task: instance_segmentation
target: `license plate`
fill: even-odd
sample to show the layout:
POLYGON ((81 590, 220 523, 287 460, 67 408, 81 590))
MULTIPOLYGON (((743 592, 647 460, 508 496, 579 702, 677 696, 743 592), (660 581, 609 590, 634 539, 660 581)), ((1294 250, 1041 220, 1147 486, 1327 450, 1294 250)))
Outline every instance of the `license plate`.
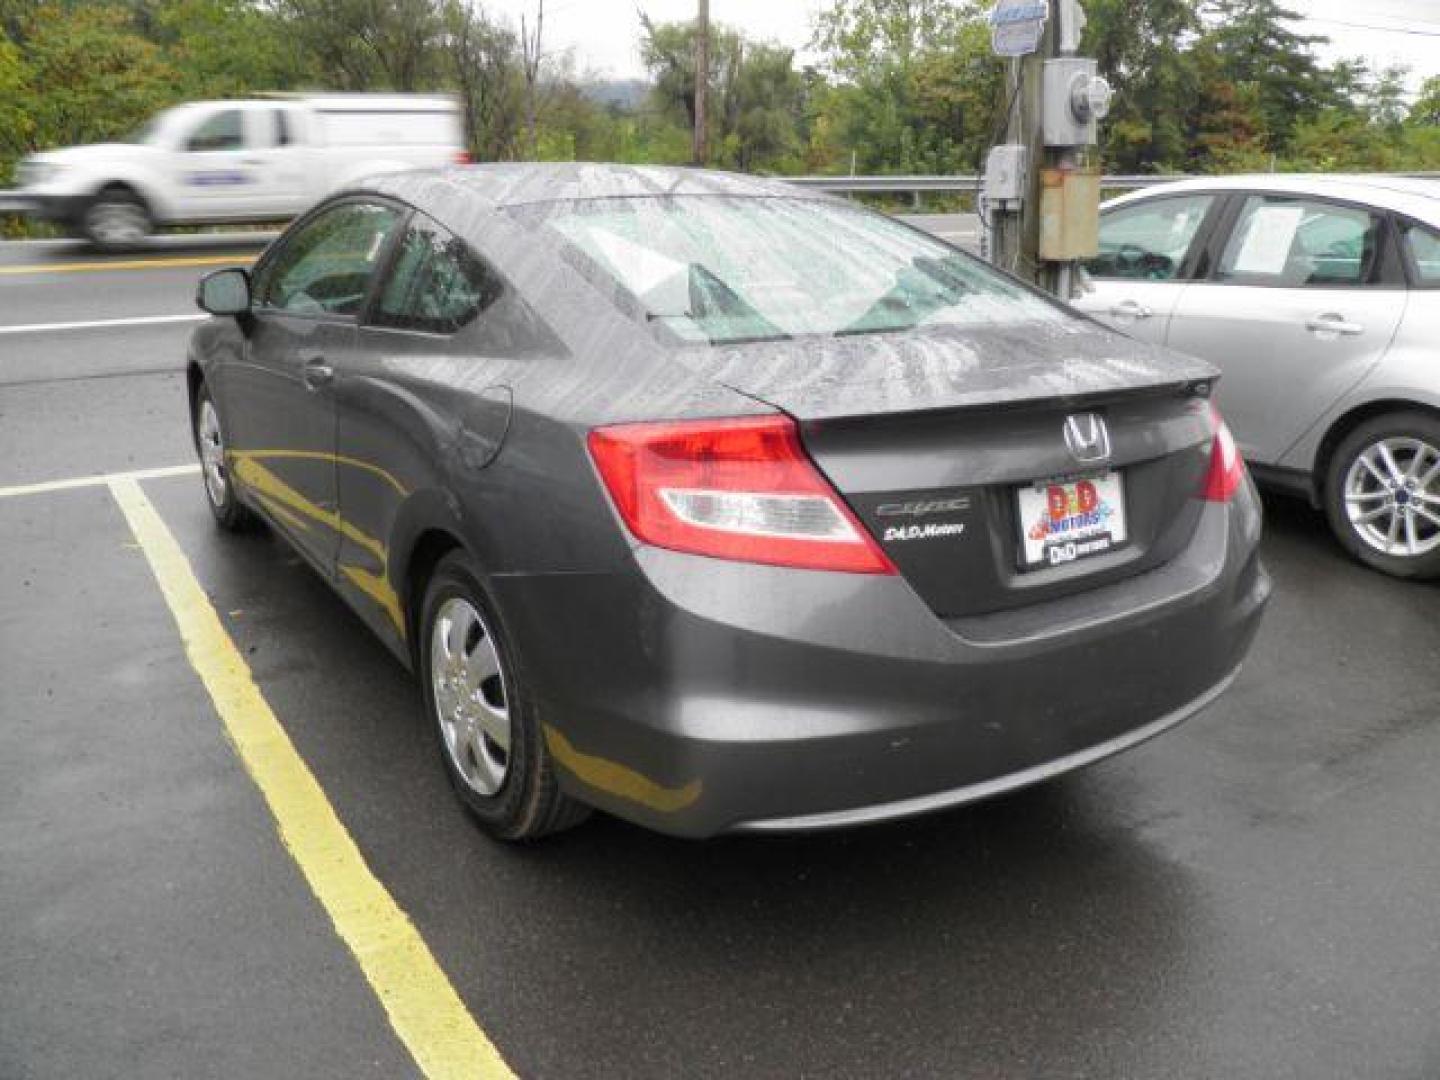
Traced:
POLYGON ((1093 476, 1051 481, 1038 481, 1017 490, 1021 547, 1021 567, 1026 570, 1059 566, 1111 552, 1126 543, 1127 531, 1123 476, 1119 472, 1108 471, 1093 476))

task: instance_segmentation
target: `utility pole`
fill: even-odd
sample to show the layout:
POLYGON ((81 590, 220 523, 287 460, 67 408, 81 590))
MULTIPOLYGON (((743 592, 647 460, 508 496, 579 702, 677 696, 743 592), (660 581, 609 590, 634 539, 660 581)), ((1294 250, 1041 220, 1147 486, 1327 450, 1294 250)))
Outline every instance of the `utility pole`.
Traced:
POLYGON ((709 0, 699 0, 697 24, 694 99, 694 126, 692 142, 692 156, 695 166, 705 166, 708 157, 707 136, 707 102, 709 63, 709 0))
POLYGON ((1006 94, 1007 110, 1005 143, 992 149, 987 159, 983 195, 989 261, 1069 300, 1072 296, 1075 261, 1093 255, 1097 248, 1099 179, 1084 157, 1096 140, 1096 122, 1108 112, 1110 89, 1096 73, 1096 62, 1075 56, 1085 19, 1078 0, 1000 0, 992 15, 992 42, 997 54, 1013 56, 1006 94))
POLYGON ((542 42, 544 11, 544 0, 538 0, 536 20, 533 35, 529 31, 524 13, 521 17, 522 70, 526 87, 526 104, 529 154, 531 161, 538 157, 537 120, 537 87, 542 57, 542 42))

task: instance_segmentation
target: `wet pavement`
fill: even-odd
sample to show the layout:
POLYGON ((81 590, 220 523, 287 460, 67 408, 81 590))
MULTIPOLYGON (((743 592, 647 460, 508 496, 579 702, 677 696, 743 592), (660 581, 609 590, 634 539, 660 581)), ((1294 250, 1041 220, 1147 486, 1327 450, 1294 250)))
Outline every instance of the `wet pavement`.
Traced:
MULTIPOLYGON (((236 537, 215 532, 195 475, 143 481, 264 695, 374 873, 414 923, 470 1012, 520 1076, 1426 1077, 1440 1075, 1440 841, 1440 587, 1391 581, 1345 560, 1308 506, 1269 495, 1265 554, 1277 590, 1248 666, 1225 698, 1177 731, 1106 764, 1013 797, 915 822, 823 836, 682 842, 601 818, 530 849, 498 847, 473 828, 450 795, 411 680, 318 578, 268 532, 236 537)), ((156 584, 107 488, 98 486, 0 499, 0 1017, 0 1076, 412 1076, 417 1069, 289 855, 188 660, 156 584)), ((0 335, 0 487, 190 461, 180 369, 188 325, 167 324, 0 335)), ((0 326, 84 320, 97 305, 117 317, 183 314, 201 266, 0 275, 0 326)), ((0 244, 0 268, 23 258, 0 244)))

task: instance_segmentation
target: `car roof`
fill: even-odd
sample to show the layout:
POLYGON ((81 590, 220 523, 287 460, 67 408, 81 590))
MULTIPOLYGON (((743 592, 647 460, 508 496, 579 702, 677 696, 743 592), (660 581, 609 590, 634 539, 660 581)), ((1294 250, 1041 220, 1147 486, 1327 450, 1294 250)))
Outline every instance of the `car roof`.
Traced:
POLYGON ((747 197, 775 197, 828 198, 775 180, 724 172, 681 167, 565 162, 549 163, 499 163, 449 167, 392 174, 368 181, 364 186, 412 202, 424 198, 424 192, 437 184, 463 190, 478 202, 499 208, 558 201, 681 195, 725 195, 747 197))
POLYGON ((1104 204, 1106 208, 1120 206, 1154 197, 1192 192, 1262 191, 1298 195, 1326 196, 1358 202, 1408 214, 1432 224, 1440 224, 1440 176, 1412 176, 1381 174, 1243 174, 1224 176, 1196 177, 1170 183, 1163 183, 1121 196, 1104 204))

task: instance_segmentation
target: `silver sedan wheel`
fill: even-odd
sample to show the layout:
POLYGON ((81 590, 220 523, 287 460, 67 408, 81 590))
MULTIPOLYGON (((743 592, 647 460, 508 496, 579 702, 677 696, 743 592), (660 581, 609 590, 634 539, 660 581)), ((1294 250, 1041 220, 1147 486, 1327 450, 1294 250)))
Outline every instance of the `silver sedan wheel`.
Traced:
POLYGON ((493 796, 503 786, 510 759, 511 727, 504 675, 494 639, 474 604, 462 597, 451 597, 441 604, 431 630, 430 675, 437 718, 449 757, 468 787, 484 797, 493 796))
POLYGON ((144 239, 151 231, 149 218, 144 208, 135 202, 119 200, 95 203, 85 215, 86 232, 96 241, 103 244, 129 244, 144 239))
POLYGON ((226 501, 228 486, 225 461, 225 451, 217 412, 212 402, 207 398, 201 402, 198 424, 198 440, 204 480, 209 498, 216 507, 223 507, 226 501))
POLYGON ((1419 438, 1395 436, 1379 440, 1363 449, 1349 468, 1344 483, 1344 503, 1347 516, 1360 538, 1374 550, 1394 557, 1418 557, 1440 548, 1440 450, 1419 438))

